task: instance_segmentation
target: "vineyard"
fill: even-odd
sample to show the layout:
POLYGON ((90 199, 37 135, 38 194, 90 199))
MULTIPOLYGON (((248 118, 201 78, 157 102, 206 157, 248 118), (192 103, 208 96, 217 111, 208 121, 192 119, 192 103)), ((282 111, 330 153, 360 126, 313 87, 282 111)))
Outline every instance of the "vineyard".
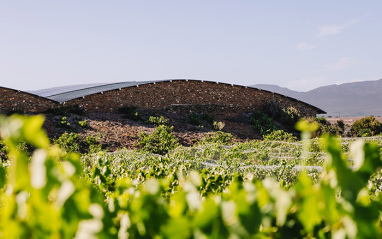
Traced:
POLYGON ((7 238, 381 238, 382 178, 379 169, 382 165, 380 150, 382 143, 382 136, 358 138, 340 138, 326 137, 309 139, 309 135, 316 129, 313 123, 301 122, 297 125, 302 132, 302 141, 287 135, 283 138, 273 137, 232 144, 221 142, 206 141, 191 147, 178 146, 161 155, 135 150, 122 149, 114 152, 103 152, 84 154, 68 153, 51 143, 41 127, 44 121, 43 116, 12 116, 0 118, 0 132, 8 153, 8 159, 1 162, 0 173, 0 238, 7 238))

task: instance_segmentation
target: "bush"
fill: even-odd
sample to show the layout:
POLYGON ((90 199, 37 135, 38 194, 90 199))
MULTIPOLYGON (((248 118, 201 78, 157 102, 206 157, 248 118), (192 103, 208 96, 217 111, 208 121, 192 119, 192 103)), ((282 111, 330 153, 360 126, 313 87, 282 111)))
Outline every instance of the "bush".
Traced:
POLYGON ((96 138, 92 136, 87 136, 85 141, 86 151, 89 153, 96 153, 102 150, 102 145, 98 142, 97 138, 96 138))
POLYGON ((289 108, 285 108, 282 110, 281 121, 282 124, 288 127, 293 128, 298 121, 300 120, 301 116, 300 112, 294 107, 287 107, 289 108))
POLYGON ((323 117, 317 117, 312 120, 316 121, 319 125, 319 128, 316 133, 318 137, 319 136, 325 134, 331 135, 335 136, 338 135, 340 136, 344 134, 345 130, 345 123, 344 125, 343 121, 337 121, 337 123, 336 124, 332 124, 323 117))
POLYGON ((215 121, 213 123, 213 128, 218 131, 220 131, 225 127, 225 123, 224 122, 220 122, 219 120, 219 122, 215 121))
POLYGON ((77 134, 72 132, 70 133, 64 132, 58 139, 54 140, 55 143, 59 145, 59 147, 69 153, 74 152, 80 152, 82 148, 81 145, 83 142, 82 138, 77 134))
POLYGON ((352 133, 355 135, 360 136, 365 135, 369 135, 371 136, 376 135, 382 132, 382 126, 380 122, 375 119, 376 118, 372 116, 368 116, 354 122, 354 123, 351 128, 352 133))
POLYGON ((56 125, 58 126, 56 127, 62 128, 66 128, 70 129, 71 127, 70 128, 70 124, 71 123, 67 122, 67 117, 65 116, 61 118, 62 119, 58 121, 56 125))
POLYGON ((87 136, 85 140, 81 138, 79 134, 73 132, 69 133, 65 132, 65 133, 61 135, 58 139, 54 140, 55 143, 59 145, 59 147, 69 153, 75 152, 80 153, 93 153, 97 152, 101 150, 101 144, 98 143, 97 139, 91 136, 87 136))
POLYGON ((142 120, 142 118, 137 107, 133 106, 125 106, 127 107, 122 107, 118 109, 118 112, 122 114, 123 114, 122 118, 132 119, 130 120, 138 121, 142 120))
POLYGON ((89 125, 87 120, 83 120, 85 121, 78 121, 79 126, 83 128, 87 128, 89 125))
POLYGON ((271 99, 273 100, 269 102, 269 103, 264 106, 262 111, 264 112, 270 117, 274 119, 280 119, 283 113, 283 108, 275 99, 271 99))
POLYGON ((164 154, 168 153, 168 151, 173 149, 177 147, 179 144, 178 139, 172 133, 173 127, 169 127, 165 125, 159 125, 154 131, 152 134, 148 134, 144 132, 143 131, 140 135, 140 140, 138 144, 140 146, 142 146, 142 150, 145 151, 152 153, 164 155, 164 154))
POLYGON ((343 120, 337 120, 337 126, 343 131, 345 131, 345 124, 343 120))
POLYGON ((325 126, 329 126, 330 124, 331 123, 324 118, 326 117, 321 117, 323 116, 314 118, 314 122, 315 120, 318 124, 319 122, 319 125, 325 126))
POLYGON ((263 136, 268 134, 276 130, 279 130, 279 127, 275 124, 274 123, 271 118, 268 117, 268 115, 262 112, 258 111, 257 111, 253 113, 250 119, 250 121, 254 129, 258 132, 263 136))
POLYGON ((206 143, 210 143, 227 144, 231 144, 233 139, 233 137, 230 133, 226 133, 221 131, 216 131, 218 132, 213 132, 206 134, 203 140, 203 141, 200 142, 201 144, 206 143))
POLYGON ((193 125, 203 125, 207 123, 208 124, 212 126, 214 122, 214 116, 203 113, 200 114, 196 113, 193 112, 188 115, 188 120, 187 122, 193 125))
POLYGON ((264 136, 264 140, 269 141, 281 141, 292 142, 296 142, 297 140, 297 138, 290 133, 288 133, 282 130, 272 131, 271 133, 264 136))
POLYGON ((146 123, 149 124, 156 126, 163 125, 167 125, 168 123, 168 119, 167 119, 162 116, 158 117, 154 116, 150 116, 148 120, 147 119, 146 123))
POLYGON ((301 114, 298 109, 292 106, 291 106, 287 108, 283 108, 283 107, 280 103, 273 99, 272 101, 267 104, 263 107, 263 112, 264 112, 271 118, 279 122, 285 126, 290 128, 294 128, 295 124, 300 120, 301 116, 301 114))
POLYGON ((82 116, 85 115, 85 111, 84 108, 83 108, 78 105, 74 105, 66 107, 66 111, 69 113, 70 113, 82 116))
POLYGON ((358 132, 358 136, 363 137, 368 137, 372 136, 372 131, 370 129, 366 128, 367 129, 360 129, 358 132))

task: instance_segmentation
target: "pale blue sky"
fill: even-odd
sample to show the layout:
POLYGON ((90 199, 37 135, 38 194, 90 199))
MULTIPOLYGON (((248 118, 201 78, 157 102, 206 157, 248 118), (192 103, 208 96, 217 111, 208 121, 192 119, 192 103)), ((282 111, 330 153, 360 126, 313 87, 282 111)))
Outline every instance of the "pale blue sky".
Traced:
POLYGON ((33 90, 64 85, 108 82, 174 79, 178 78, 217 81, 246 85, 259 84, 275 84, 295 90, 305 91, 325 85, 367 80, 382 79, 382 1, 340 1, 326 0, 308 1, 202 0, 187 1, 107 0, 0 0, 0 86, 26 90, 33 90))

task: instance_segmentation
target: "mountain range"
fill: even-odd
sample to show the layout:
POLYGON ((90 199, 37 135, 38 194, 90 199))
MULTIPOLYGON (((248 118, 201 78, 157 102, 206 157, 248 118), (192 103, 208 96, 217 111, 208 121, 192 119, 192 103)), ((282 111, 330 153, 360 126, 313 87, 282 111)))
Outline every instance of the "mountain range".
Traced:
POLYGON ((338 85, 332 85, 324 86, 305 92, 294 91, 287 88, 276 85, 262 84, 250 85, 253 87, 262 89, 289 96, 313 105, 327 112, 326 116, 341 117, 346 117, 367 116, 371 115, 378 116, 382 115, 382 79, 375 81, 369 81, 346 83, 338 85))

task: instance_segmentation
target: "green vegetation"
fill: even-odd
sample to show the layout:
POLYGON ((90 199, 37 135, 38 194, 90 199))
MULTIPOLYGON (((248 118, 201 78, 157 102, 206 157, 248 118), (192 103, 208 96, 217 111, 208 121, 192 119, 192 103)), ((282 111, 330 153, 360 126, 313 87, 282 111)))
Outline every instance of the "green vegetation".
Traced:
POLYGON ((283 114, 282 112, 280 123, 286 126, 286 127, 293 128, 297 122, 301 119, 301 115, 299 111, 296 108, 292 107, 287 107, 289 108, 285 108, 282 110, 283 114))
POLYGON ((212 126, 214 122, 214 116, 203 113, 199 114, 194 112, 188 115, 188 121, 186 121, 190 124, 198 126, 207 125, 208 125, 212 126))
MULTIPOLYGON (((273 132, 265 141, 250 141, 233 145, 207 144, 162 150, 166 155, 151 154, 147 151, 134 151, 122 150, 112 153, 87 154, 81 157, 75 153, 63 153, 59 147, 50 145, 49 140, 41 128, 44 119, 40 116, 13 116, 0 118, 0 134, 9 155, 9 161, 0 164, 0 237, 7 238, 226 238, 382 238, 381 212, 382 204, 382 175, 378 168, 382 167, 380 148, 382 144, 382 137, 364 138, 360 142, 353 139, 338 139, 327 136, 311 140, 306 138, 315 129, 306 122, 299 124, 299 128, 305 130, 301 141, 297 141, 290 135, 281 131, 273 132), (31 153, 19 146, 26 143, 36 149, 31 153), (320 166, 322 173, 315 168, 303 168, 307 165, 320 166)), ((164 141, 173 137, 171 126, 159 125, 152 134, 154 145, 159 149, 164 141)), ((66 141, 76 141, 78 137, 72 134, 66 134, 66 141)))
POLYGON ((382 132, 382 126, 380 122, 375 119, 376 118, 372 116, 368 116, 356 121, 355 121, 351 128, 351 130, 353 133, 355 135, 363 137, 371 136, 379 134, 382 132))
POLYGON ((263 108, 263 112, 259 111, 254 112, 251 116, 250 121, 256 131, 263 137, 275 131, 280 130, 284 128, 290 131, 295 131, 294 128, 295 124, 301 119, 301 114, 296 108, 292 107, 283 108, 277 101, 273 100, 263 108))
POLYGON ((139 121, 143 119, 142 118, 141 116, 138 108, 134 106, 125 106, 127 107, 122 107, 118 109, 118 112, 122 114, 123 114, 122 118, 130 119, 135 121, 139 121))
MULTIPOLYGON (((42 116, 24 117, 16 116, 9 118, 0 117, 0 127, 1 135, 9 150, 10 160, 10 167, 3 163, 0 167, 0 198, 1 202, 0 215, 0 237, 5 238, 74 238, 76 235, 81 238, 89 238, 92 233, 86 229, 86 220, 92 219, 97 223, 103 225, 102 219, 104 196, 91 186, 91 184, 80 177, 82 170, 78 154, 70 154, 62 155, 58 147, 49 147, 49 139, 41 129, 44 120, 42 116), (19 144, 25 141, 37 149, 32 156, 26 151, 17 149, 19 144)), ((106 232, 102 232, 98 235, 105 237, 106 232)), ((100 226, 106 229, 108 226, 100 226)))
POLYGON ((70 129, 71 127, 70 123, 67 121, 67 117, 65 116, 63 116, 59 121, 58 119, 56 126, 60 128, 65 128, 70 129))
POLYGON ((233 137, 230 133, 226 133, 221 131, 216 131, 218 132, 214 132, 208 133, 206 134, 204 139, 199 143, 201 144, 212 143, 223 144, 223 145, 232 143, 233 137))
POLYGON ((149 124, 156 126, 163 125, 168 125, 168 119, 167 119, 162 116, 158 117, 154 116, 150 116, 148 120, 147 119, 146 123, 149 124))
POLYGON ((263 136, 268 134, 272 132, 280 129, 272 120, 268 115, 262 112, 258 111, 255 111, 251 116, 250 121, 253 126, 253 128, 263 136))
POLYGON ((72 132, 70 133, 65 132, 65 133, 61 135, 58 139, 54 140, 54 141, 60 148, 69 153, 74 153, 72 152, 81 153, 95 153, 100 151, 102 147, 101 144, 98 143, 97 139, 91 136, 87 136, 84 141, 84 139, 82 139, 80 135, 72 132))
POLYGON ((213 121, 213 127, 215 130, 220 131, 224 128, 225 124, 224 122, 217 121, 213 121))
POLYGON ((299 111, 295 108, 291 106, 286 108, 283 107, 280 103, 273 99, 270 103, 264 106, 263 111, 264 112, 272 119, 279 122, 281 124, 288 128, 293 130, 296 123, 301 119, 301 115, 299 111))
POLYGON ((297 140, 297 138, 290 133, 285 132, 282 130, 277 130, 275 131, 274 131, 269 134, 268 134, 263 137, 263 140, 268 141, 281 141, 292 142, 296 142, 297 140))
POLYGON ((169 127, 165 125, 159 125, 154 131, 153 133, 149 134, 142 132, 140 136, 140 140, 138 144, 140 146, 141 146, 143 151, 146 151, 151 153, 160 154, 164 155, 165 154, 179 145, 178 140, 172 133, 173 127, 169 127))
POLYGON ((78 125, 82 128, 87 128, 89 125, 87 120, 82 120, 84 121, 78 121, 78 125))
POLYGON ((72 106, 66 107, 66 111, 69 113, 70 113, 82 116, 86 113, 85 112, 84 108, 83 108, 78 105, 74 105, 72 106))
POLYGON ((339 120, 336 124, 332 124, 329 122, 323 117, 317 117, 312 120, 316 121, 319 125, 319 129, 317 131, 317 135, 319 136, 325 134, 327 134, 335 136, 347 136, 343 134, 345 133, 345 127, 344 122, 339 120))

